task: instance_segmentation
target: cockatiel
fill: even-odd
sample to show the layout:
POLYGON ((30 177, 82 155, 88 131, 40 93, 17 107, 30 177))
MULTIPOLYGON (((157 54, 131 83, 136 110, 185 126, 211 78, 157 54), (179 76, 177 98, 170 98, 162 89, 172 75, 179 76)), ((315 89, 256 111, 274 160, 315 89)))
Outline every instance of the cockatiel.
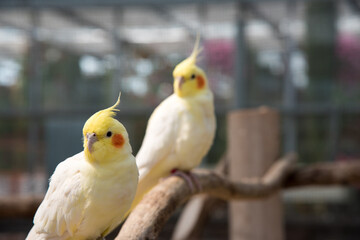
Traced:
POLYGON ((124 126, 114 118, 116 109, 114 108, 120 103, 120 95, 117 102, 111 107, 96 113, 87 120, 83 128, 84 150, 60 163, 55 170, 51 178, 49 188, 34 217, 34 225, 27 237, 28 240, 43 240, 47 239, 56 240, 77 239, 75 240, 95 239, 103 237, 120 224, 130 207, 136 192, 138 180, 138 170, 129 141, 127 132, 124 126))
MULTIPOLYGON (((214 112, 213 95, 209 87, 205 72, 196 65, 196 58, 200 51, 198 47, 199 43, 198 38, 193 51, 189 57, 176 66, 173 72, 174 84, 174 93, 163 101, 154 111, 149 119, 144 140, 136 158, 140 174, 138 188, 135 199, 132 205, 131 210, 136 206, 147 192, 162 178, 166 177, 175 172, 189 171, 199 165, 211 146, 214 138, 216 126, 216 121, 214 112)), ((187 181, 194 178, 188 178, 187 181)))

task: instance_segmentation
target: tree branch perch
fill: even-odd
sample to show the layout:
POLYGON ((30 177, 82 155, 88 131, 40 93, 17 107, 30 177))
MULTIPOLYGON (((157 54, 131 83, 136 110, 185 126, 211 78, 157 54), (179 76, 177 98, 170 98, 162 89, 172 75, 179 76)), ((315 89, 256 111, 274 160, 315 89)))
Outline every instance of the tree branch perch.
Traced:
POLYGON ((234 183, 224 177, 209 170, 201 169, 196 169, 192 171, 203 188, 201 192, 192 193, 184 180, 176 176, 168 178, 160 183, 150 191, 133 211, 124 224, 116 239, 156 239, 164 224, 177 208, 195 194, 204 193, 226 200, 255 199, 264 198, 271 195, 282 188, 297 187, 311 185, 351 185, 360 183, 360 161, 329 163, 322 163, 311 165, 307 167, 296 166, 295 162, 296 158, 296 154, 289 154, 275 163, 265 175, 262 179, 248 179, 238 183, 234 183))

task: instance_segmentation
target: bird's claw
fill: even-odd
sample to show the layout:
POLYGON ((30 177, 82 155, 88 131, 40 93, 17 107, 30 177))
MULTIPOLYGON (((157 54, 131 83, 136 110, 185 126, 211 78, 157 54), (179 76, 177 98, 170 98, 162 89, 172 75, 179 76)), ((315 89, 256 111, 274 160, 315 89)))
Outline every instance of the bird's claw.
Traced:
POLYGON ((182 178, 186 181, 188 185, 191 190, 192 193, 194 193, 197 191, 195 190, 201 191, 202 189, 201 185, 194 175, 190 172, 185 172, 177 169, 172 171, 172 175, 177 176, 182 178))

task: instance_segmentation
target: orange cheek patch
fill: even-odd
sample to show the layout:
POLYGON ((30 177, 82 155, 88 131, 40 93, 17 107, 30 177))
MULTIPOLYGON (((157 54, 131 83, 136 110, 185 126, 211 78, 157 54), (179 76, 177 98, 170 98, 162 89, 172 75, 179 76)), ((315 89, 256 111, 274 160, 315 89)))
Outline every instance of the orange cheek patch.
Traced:
POLYGON ((123 136, 120 134, 115 134, 112 138, 112 143, 115 147, 120 148, 123 146, 125 141, 123 136))
POLYGON ((197 87, 200 89, 204 87, 205 85, 205 81, 203 77, 202 76, 198 76, 197 79, 197 87))

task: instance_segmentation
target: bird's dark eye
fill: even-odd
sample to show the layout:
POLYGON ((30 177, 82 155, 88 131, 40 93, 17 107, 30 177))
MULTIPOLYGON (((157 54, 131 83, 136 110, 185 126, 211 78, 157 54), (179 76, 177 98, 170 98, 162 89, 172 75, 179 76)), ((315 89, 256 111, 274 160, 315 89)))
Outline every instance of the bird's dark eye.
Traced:
POLYGON ((195 77, 195 74, 192 74, 191 77, 191 79, 195 79, 196 75, 195 77))
POLYGON ((108 131, 106 135, 107 137, 111 137, 112 136, 112 132, 110 131, 108 131))

